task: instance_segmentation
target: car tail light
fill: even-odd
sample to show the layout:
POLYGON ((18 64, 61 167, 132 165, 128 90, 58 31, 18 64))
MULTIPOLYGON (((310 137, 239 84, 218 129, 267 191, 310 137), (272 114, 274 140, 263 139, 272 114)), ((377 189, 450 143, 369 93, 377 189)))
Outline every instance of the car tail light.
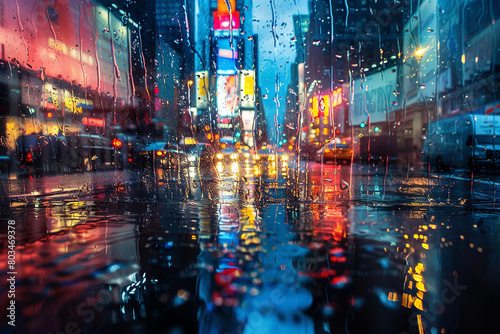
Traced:
POLYGON ((30 152, 28 152, 26 156, 26 160, 27 162, 31 162, 32 160, 32 153, 30 152))

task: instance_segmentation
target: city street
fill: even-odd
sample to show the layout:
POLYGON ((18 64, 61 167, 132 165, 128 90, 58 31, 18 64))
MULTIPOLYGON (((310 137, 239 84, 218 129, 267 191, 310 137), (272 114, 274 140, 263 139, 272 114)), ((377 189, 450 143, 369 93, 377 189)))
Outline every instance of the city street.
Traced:
POLYGON ((496 318, 500 313, 500 94, 500 1, 496 0, 167 0, 0 0, 0 317, 0 334, 34 334, 467 334, 499 332, 496 318))
MULTIPOLYGON (((460 333, 485 332, 493 325, 498 307, 482 307, 481 300, 495 300, 500 297, 496 284, 500 270, 497 265, 499 256, 497 195, 491 180, 471 180, 460 176, 440 175, 417 171, 409 179, 397 169, 354 164, 338 165, 291 161, 276 177, 263 176, 221 175, 215 198, 170 198, 162 185, 152 185, 158 192, 146 193, 131 173, 103 172, 44 177, 32 180, 9 180, 10 189, 17 191, 9 207, 3 208, 8 217, 16 222, 16 331, 34 333, 76 333, 119 332, 194 333, 200 330, 217 333, 326 332, 357 333, 448 333, 460 326, 460 333), (69 192, 49 193, 57 178, 65 178, 69 192), (46 189, 44 193, 35 194, 29 189, 46 189), (77 184, 88 184, 84 192, 77 184)), ((7 305, 6 287, 2 286, 1 308, 7 305)), ((2 261, 1 274, 8 272, 7 263, 2 261)), ((248 170, 255 171, 250 161, 248 170)))

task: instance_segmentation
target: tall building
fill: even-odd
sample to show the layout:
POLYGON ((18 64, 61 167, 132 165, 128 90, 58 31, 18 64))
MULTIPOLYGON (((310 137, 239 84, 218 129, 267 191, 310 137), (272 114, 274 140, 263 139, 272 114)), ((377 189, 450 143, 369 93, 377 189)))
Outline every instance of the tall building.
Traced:
POLYGON ((402 36, 402 7, 398 1, 390 0, 356 0, 352 1, 336 0, 329 1, 323 0, 310 0, 309 5, 310 13, 315 19, 311 20, 308 38, 310 45, 305 67, 305 80, 308 90, 306 97, 306 107, 310 112, 306 113, 303 122, 305 126, 307 141, 318 144, 328 140, 335 135, 343 136, 350 121, 348 104, 351 89, 349 85, 352 79, 361 78, 371 73, 383 70, 396 64, 402 36))

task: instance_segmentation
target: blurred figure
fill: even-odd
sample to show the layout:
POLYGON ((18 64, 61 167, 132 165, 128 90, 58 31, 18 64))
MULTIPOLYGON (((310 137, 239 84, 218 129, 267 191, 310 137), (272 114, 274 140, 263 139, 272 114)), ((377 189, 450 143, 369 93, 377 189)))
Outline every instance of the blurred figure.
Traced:
POLYGON ((30 148, 34 169, 34 173, 36 177, 41 177, 43 173, 42 151, 41 148, 40 137, 42 136, 42 132, 40 131, 38 135, 34 132, 32 132, 28 137, 28 141, 30 148))
POLYGON ((57 151, 57 159, 58 167, 59 171, 66 173, 69 172, 68 165, 68 156, 67 158, 68 151, 68 147, 67 143, 66 138, 60 130, 57 136, 56 135, 57 151))
POLYGON ((67 145, 67 166, 70 172, 78 171, 82 171, 81 166, 80 145, 78 136, 68 131, 66 135, 67 145))
POLYGON ((48 136, 40 135, 38 139, 40 147, 41 155, 42 171, 47 174, 49 174, 52 172, 51 167, 52 162, 51 145, 50 141, 48 136))
POLYGON ((16 151, 17 157, 19 164, 19 168, 22 170, 26 169, 31 163, 31 154, 29 151, 29 147, 26 132, 23 128, 21 131, 21 135, 16 139, 16 151))

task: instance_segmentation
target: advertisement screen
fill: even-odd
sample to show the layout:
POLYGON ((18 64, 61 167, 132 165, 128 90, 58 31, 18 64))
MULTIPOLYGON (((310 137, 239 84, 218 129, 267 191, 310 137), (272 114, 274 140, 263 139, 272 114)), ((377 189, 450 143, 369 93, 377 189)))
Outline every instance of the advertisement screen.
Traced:
POLYGON ((236 50, 236 42, 234 39, 232 45, 230 42, 230 38, 218 38, 217 41, 217 74, 232 75, 237 73, 237 66, 238 54, 236 50))
POLYGON ((200 72, 196 72, 196 105, 197 109, 204 110, 208 108, 208 71, 198 71, 200 72))
POLYGON ((217 77, 217 107, 218 113, 220 117, 236 116, 236 114, 238 107, 237 77, 237 75, 233 75, 223 76, 221 75, 217 77))
POLYGON ((253 109, 255 105, 255 93, 254 95, 255 87, 255 71, 251 70, 242 70, 240 73, 240 101, 241 108, 253 109))
POLYGON ((132 94, 129 85, 129 70, 128 35, 127 26, 123 24, 120 18, 108 13, 108 9, 89 0, 75 1, 68 0, 46 1, 18 0, 0 2, 0 16, 4 18, 0 25, 1 48, 5 51, 0 53, 1 60, 13 63, 25 69, 39 73, 42 81, 47 77, 55 78, 100 92, 115 92, 118 97, 127 99, 132 94))

